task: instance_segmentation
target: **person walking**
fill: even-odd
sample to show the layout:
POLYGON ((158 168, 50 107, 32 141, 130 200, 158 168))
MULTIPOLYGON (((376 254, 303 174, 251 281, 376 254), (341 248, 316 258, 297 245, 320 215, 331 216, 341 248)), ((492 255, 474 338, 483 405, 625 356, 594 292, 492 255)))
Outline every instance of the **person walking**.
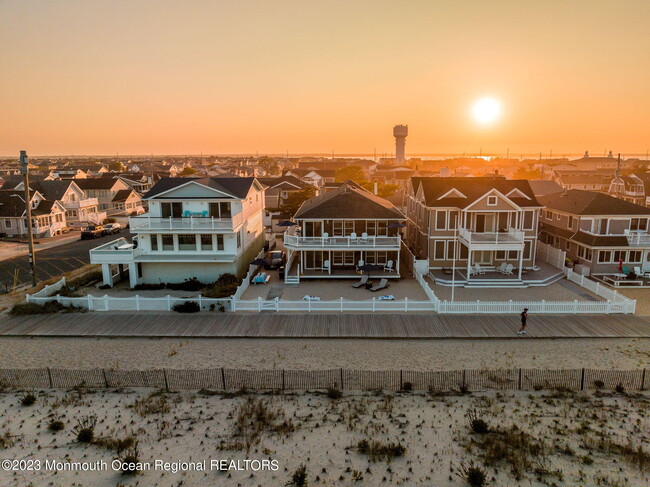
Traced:
POLYGON ((518 332, 519 336, 520 335, 526 334, 526 330, 525 330, 527 322, 528 312, 528 308, 524 308, 523 312, 520 314, 521 320, 521 325, 520 329, 518 332))

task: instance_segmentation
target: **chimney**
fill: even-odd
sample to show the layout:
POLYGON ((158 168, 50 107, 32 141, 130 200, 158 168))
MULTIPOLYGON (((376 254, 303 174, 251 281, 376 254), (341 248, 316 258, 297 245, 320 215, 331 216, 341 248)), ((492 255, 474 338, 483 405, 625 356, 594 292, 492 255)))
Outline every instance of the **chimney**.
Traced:
POLYGON ((378 181, 376 180, 374 180, 374 189, 373 191, 376 196, 378 193, 378 181))

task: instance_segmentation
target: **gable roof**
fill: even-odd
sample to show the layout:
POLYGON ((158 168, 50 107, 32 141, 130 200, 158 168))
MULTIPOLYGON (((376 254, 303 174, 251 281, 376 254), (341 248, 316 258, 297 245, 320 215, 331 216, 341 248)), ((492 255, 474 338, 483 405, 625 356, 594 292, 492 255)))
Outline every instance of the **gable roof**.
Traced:
POLYGON ((149 199, 168 191, 193 181, 197 183, 208 187, 234 196, 241 199, 245 198, 254 182, 256 178, 250 177, 211 177, 207 178, 163 178, 154 185, 143 197, 143 199, 149 199))
POLYGON ((337 219, 405 219, 404 215, 388 201, 360 187, 351 180, 336 189, 310 199, 304 202, 293 217, 297 219, 312 219, 316 218, 337 219))
POLYGON ((592 215, 650 215, 650 209, 603 193, 580 190, 569 190, 564 192, 560 192, 540 197, 539 201, 548 208, 572 214, 583 215, 587 216, 592 215))
POLYGON ((551 180, 529 180, 529 184, 535 195, 537 197, 562 191, 562 187, 556 182, 551 180))
POLYGON ((89 178, 85 179, 72 179, 80 188, 84 190, 106 189, 112 189, 114 185, 118 183, 118 179, 108 178, 89 178))
POLYGON ((131 195, 131 194, 135 192, 133 189, 126 189, 124 190, 118 190, 112 200, 112 202, 126 201, 131 195))
POLYGON ((516 189, 529 198, 513 197, 507 198, 520 207, 537 207, 541 206, 538 202, 527 180, 510 180, 500 177, 488 177, 466 178, 451 177, 447 178, 431 177, 412 177, 411 181, 416 195, 419 187, 423 190, 426 206, 431 207, 443 207, 466 208, 492 190, 496 190, 504 195, 516 189), (451 197, 439 198, 453 189, 466 196, 466 198, 455 198, 451 197))

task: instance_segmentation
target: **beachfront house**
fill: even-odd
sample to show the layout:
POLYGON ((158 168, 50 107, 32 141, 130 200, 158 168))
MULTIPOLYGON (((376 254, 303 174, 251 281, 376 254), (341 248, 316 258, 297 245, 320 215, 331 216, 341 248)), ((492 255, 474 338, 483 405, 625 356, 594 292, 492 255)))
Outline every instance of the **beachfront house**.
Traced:
POLYGON ((536 263, 537 241, 537 227, 542 206, 537 200, 527 180, 509 180, 499 177, 458 178, 412 177, 408 187, 406 240, 417 260, 426 260, 429 269, 436 282, 445 285, 483 285, 487 286, 506 285, 516 286, 549 284, 561 276, 559 269, 543 269, 536 263))
POLYGON ((106 212, 107 216, 114 218, 119 222, 124 224, 128 222, 128 217, 144 213, 144 209, 142 205, 142 197, 130 186, 122 180, 105 177, 98 178, 76 179, 73 181, 91 198, 96 198, 98 201, 98 208, 100 212, 106 212))
POLYGON ((104 284, 113 285, 118 277, 128 271, 130 286, 145 283, 161 283, 182 282, 193 277, 205 283, 214 282, 221 274, 230 273, 242 277, 249 268, 249 264, 262 249, 265 242, 263 220, 264 191, 262 185, 253 178, 162 178, 143 198, 148 202, 149 213, 129 218, 130 230, 135 235, 131 243, 123 238, 107 243, 90 251, 90 263, 102 265, 104 284))
MULTIPOLYGON (((60 202, 46 199, 39 191, 31 190, 30 200, 32 219, 32 233, 35 238, 45 238, 60 235, 67 226, 66 215, 66 210, 60 202)), ((27 237, 25 201, 24 191, 0 189, 0 235, 11 237, 27 237)))
POLYGON ((289 227, 284 236, 284 244, 287 250, 287 265, 286 282, 296 282, 304 278, 359 278, 359 266, 373 265, 381 277, 400 278, 401 228, 406 217, 388 201, 373 194, 350 180, 336 189, 312 198, 304 202, 294 216, 295 226, 289 227))
POLYGON ((630 272, 639 267, 643 273, 650 272, 650 209, 603 193, 577 190, 570 190, 540 197, 539 201, 545 206, 540 222, 540 241, 565 251, 576 271, 584 275, 607 274, 622 274, 621 270, 626 267, 630 272))

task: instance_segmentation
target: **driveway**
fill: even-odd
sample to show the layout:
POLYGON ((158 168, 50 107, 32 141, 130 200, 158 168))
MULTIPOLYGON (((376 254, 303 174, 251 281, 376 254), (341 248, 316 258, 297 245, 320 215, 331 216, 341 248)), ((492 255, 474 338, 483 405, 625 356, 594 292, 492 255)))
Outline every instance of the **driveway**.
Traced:
MULTIPOLYGON (((77 240, 42 250, 36 250, 36 265, 38 281, 49 279, 82 267, 90 263, 89 258, 89 250, 102 244, 120 237, 131 238, 131 234, 125 230, 118 234, 110 235, 92 240, 77 240)), ((17 286, 30 283, 29 264, 27 255, 20 256, 0 261, 0 292, 4 292, 13 287, 15 270, 18 269, 17 286)))

